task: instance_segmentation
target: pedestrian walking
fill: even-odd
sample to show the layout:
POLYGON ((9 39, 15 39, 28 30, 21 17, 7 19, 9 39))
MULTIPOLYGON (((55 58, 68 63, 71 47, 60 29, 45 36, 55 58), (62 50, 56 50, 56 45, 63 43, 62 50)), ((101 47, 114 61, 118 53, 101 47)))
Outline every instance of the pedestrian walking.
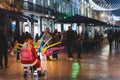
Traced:
POLYGON ((1 30, 0 32, 0 68, 4 68, 2 67, 8 68, 8 52, 7 54, 8 48, 8 42, 7 38, 3 32, 1 30), (4 67, 3 64, 3 59, 4 59, 4 67), (4 58, 3 58, 3 57, 4 57, 4 58))
POLYGON ((114 34, 113 30, 111 30, 108 32, 108 36, 107 36, 110 48, 109 46, 109 49, 111 52, 112 50, 112 44, 114 40, 114 34))

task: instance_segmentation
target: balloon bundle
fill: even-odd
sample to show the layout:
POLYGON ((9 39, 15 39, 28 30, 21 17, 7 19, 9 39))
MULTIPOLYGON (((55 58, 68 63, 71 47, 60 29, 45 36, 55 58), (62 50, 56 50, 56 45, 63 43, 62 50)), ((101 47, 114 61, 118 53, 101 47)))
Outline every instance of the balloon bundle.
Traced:
MULTIPOLYGON (((52 38, 51 36, 44 44, 44 40, 45 34, 42 34, 44 35, 40 38, 42 39, 40 39, 36 42, 32 43, 34 44, 34 48, 36 49, 40 49, 38 50, 42 53, 43 57, 45 54, 46 56, 59 53, 63 51, 64 51, 65 46, 57 47, 53 47, 62 43, 60 41, 53 44, 47 46, 47 45, 52 38)), ((23 45, 24 44, 18 43, 18 41, 15 41, 14 46, 14 50, 13 48, 14 52, 20 52, 21 48, 23 45)))
POLYGON ((62 50, 66 47, 64 46, 60 47, 53 47, 46 50, 42 55, 46 55, 46 56, 59 53, 63 51, 62 50))

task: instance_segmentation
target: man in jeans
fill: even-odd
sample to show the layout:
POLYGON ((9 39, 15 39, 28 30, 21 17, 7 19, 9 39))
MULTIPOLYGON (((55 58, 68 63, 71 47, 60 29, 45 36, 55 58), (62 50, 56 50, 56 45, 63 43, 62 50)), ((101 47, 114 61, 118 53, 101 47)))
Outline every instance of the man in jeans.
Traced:
POLYGON ((66 36, 67 48, 68 56, 69 60, 73 60, 73 49, 75 45, 76 44, 74 44, 77 38, 77 33, 74 31, 73 31, 71 26, 68 26, 68 30, 66 32, 66 36))

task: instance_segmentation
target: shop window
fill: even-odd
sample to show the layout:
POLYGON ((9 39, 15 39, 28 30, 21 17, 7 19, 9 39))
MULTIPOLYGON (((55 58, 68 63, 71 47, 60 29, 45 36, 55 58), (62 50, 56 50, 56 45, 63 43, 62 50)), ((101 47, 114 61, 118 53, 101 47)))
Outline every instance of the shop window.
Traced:
POLYGON ((33 4, 36 4, 36 0, 33 0, 33 4))
POLYGON ((29 27, 27 26, 25 26, 25 32, 29 32, 29 27))
POLYGON ((12 31, 14 32, 16 28, 16 22, 14 20, 11 24, 12 31))

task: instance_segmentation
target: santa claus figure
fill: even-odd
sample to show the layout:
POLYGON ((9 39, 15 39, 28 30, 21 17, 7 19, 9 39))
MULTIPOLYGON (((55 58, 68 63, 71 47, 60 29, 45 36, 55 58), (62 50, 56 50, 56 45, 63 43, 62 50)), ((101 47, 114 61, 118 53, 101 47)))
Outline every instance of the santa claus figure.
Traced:
POLYGON ((39 78, 40 76, 44 76, 45 74, 42 69, 40 60, 38 58, 37 53, 34 47, 33 42, 33 41, 29 39, 30 40, 26 40, 23 45, 21 49, 20 54, 21 63, 23 64, 24 70, 24 77, 27 77, 27 74, 30 66, 34 66, 36 69, 38 73, 39 78))

